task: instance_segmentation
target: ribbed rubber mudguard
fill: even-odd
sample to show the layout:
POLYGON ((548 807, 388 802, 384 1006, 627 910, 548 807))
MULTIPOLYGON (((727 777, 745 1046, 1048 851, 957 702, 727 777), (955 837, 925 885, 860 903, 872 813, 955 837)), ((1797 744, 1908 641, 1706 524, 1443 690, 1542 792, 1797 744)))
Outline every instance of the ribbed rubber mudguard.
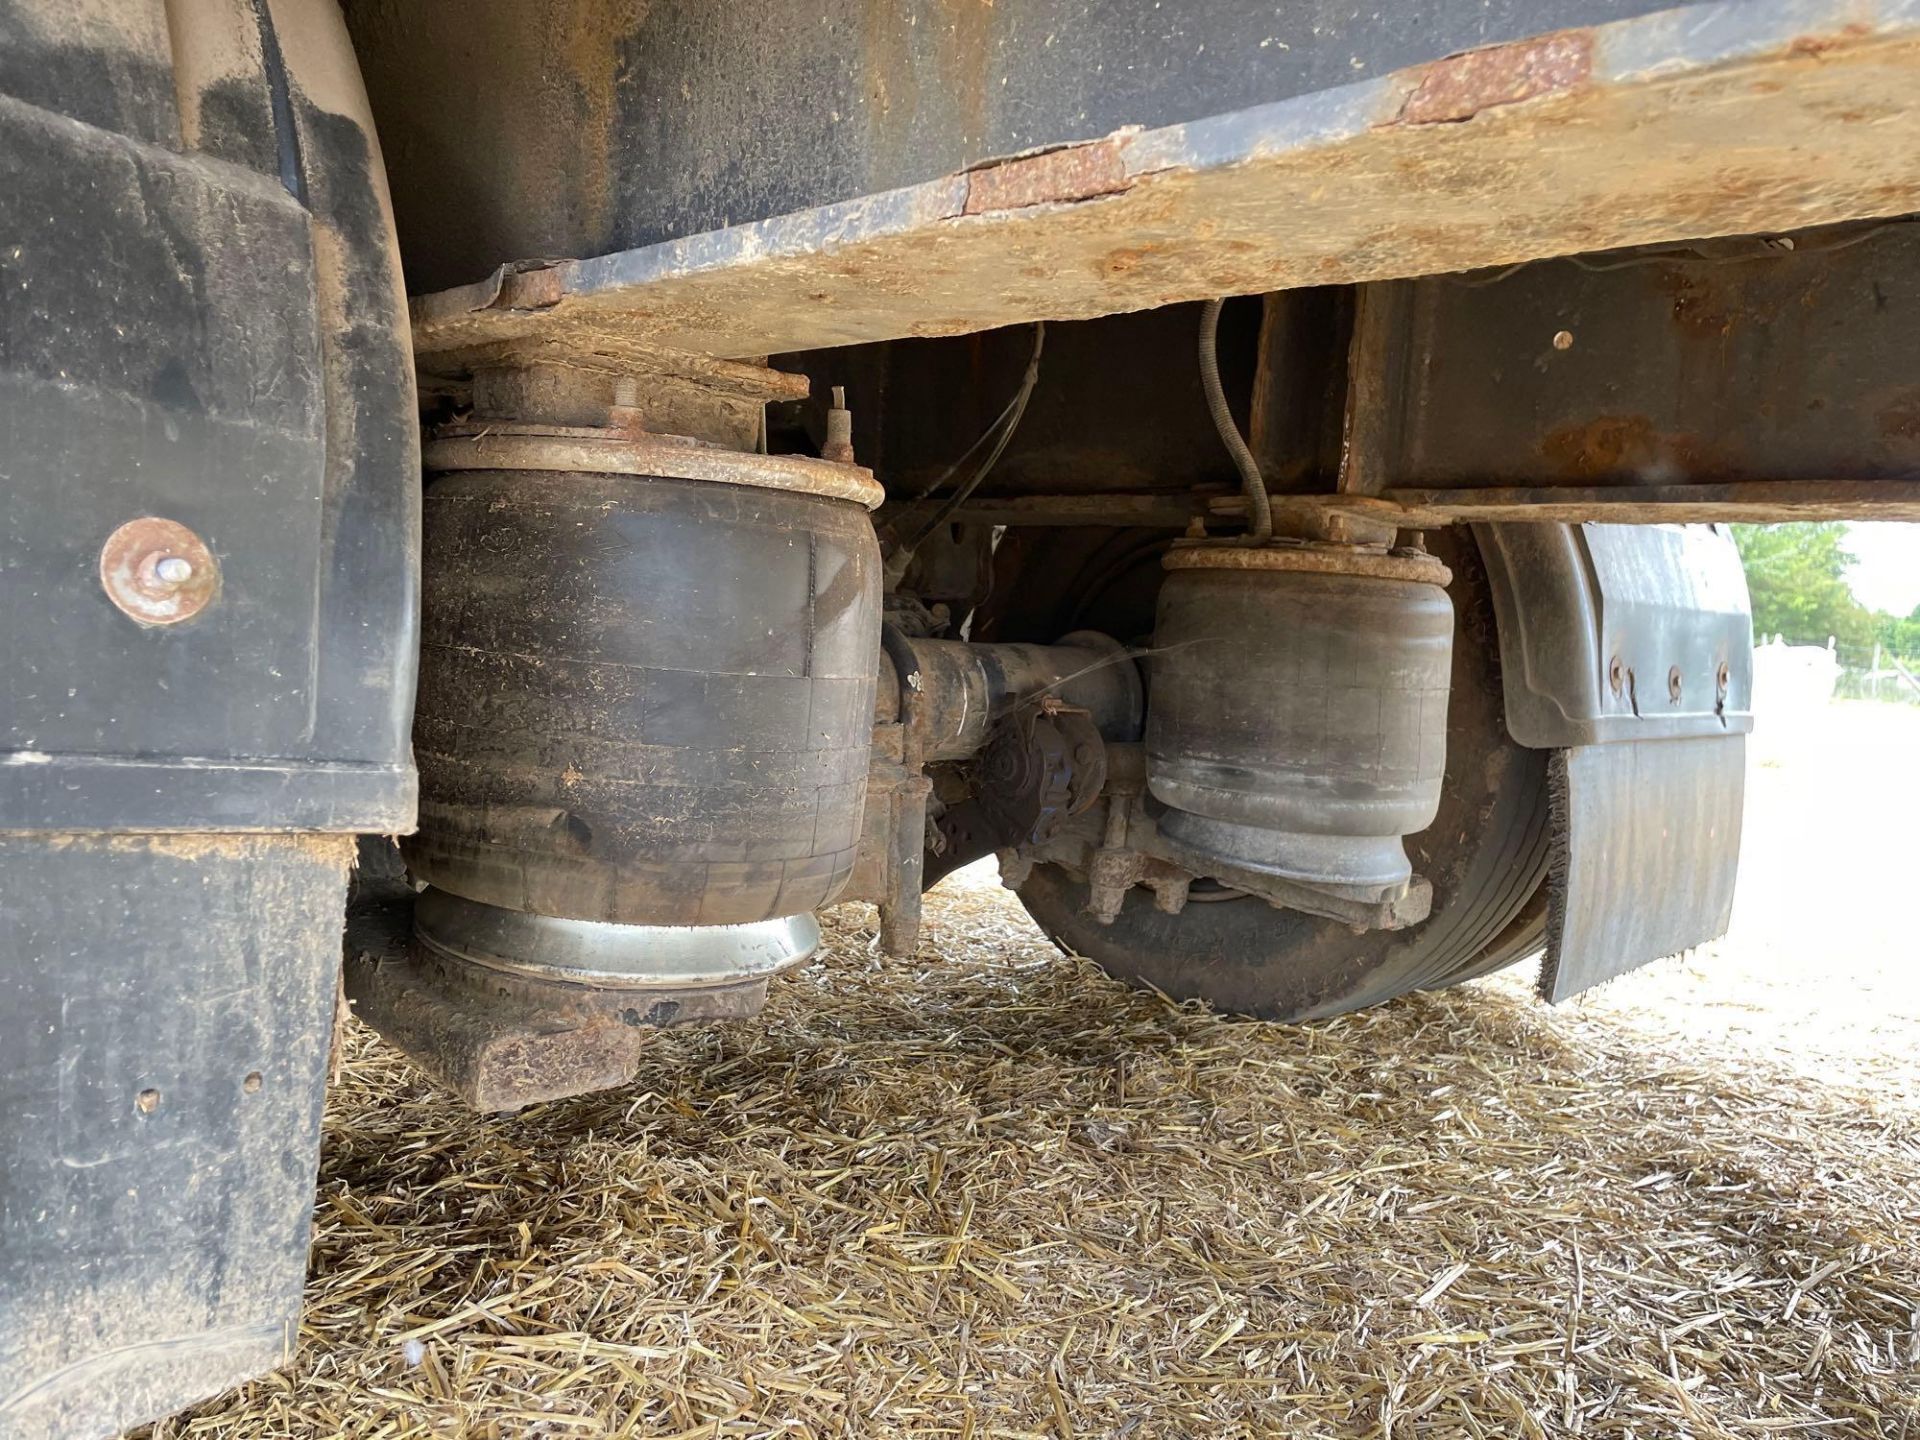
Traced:
POLYGON ((1745 735, 1642 741, 1573 747, 1553 752, 1548 778, 1553 827, 1549 873, 1548 943, 1538 983, 1542 997, 1555 1003, 1639 966, 1722 936, 1729 923, 1738 858, 1744 793, 1745 735))

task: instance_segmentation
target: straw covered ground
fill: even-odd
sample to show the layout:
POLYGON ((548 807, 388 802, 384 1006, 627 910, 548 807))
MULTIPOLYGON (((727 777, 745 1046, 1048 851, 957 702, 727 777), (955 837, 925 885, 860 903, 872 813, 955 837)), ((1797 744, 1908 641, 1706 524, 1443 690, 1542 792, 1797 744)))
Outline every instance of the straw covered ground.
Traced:
POLYGON ((1855 906, 1911 880, 1920 714, 1891 721, 1858 707, 1867 738, 1754 772, 1748 877, 1733 938, 1557 1012, 1538 1007, 1513 975, 1314 1026, 1244 1025, 1123 989, 1053 951, 989 877, 937 892, 921 954, 904 964, 877 955, 867 910, 834 912, 825 957, 782 985, 762 1022, 662 1037, 632 1087, 503 1118, 465 1115, 361 1030, 329 1114, 303 1350, 293 1368, 148 1432, 178 1437, 951 1436, 1920 1436, 1920 1093, 1913 1074, 1920 1001, 1898 889, 1878 915, 1832 922, 1815 898, 1843 881, 1855 906), (1850 803, 1870 817, 1827 845, 1805 843, 1820 808, 1850 803))

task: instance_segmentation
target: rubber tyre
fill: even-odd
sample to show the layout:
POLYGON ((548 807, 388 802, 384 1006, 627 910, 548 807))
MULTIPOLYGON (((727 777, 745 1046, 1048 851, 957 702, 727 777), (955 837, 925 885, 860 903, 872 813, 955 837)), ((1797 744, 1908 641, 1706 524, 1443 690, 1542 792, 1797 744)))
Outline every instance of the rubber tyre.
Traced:
POLYGON ((1133 889, 1112 926, 1100 925, 1086 912, 1086 885, 1058 866, 1037 865, 1017 894, 1031 916, 1056 943, 1119 978, 1182 999, 1198 999, 1227 1012, 1280 1021, 1319 1018, 1379 1003, 1409 991, 1453 985, 1539 954, 1545 929, 1544 881, 1548 860, 1547 752, 1520 748, 1506 733, 1492 608, 1477 551, 1465 533, 1436 536, 1435 549, 1456 573, 1451 591, 1458 613, 1448 730, 1448 762, 1436 822, 1406 842, 1415 871, 1434 885, 1434 909, 1426 921, 1405 931, 1355 933, 1345 924, 1273 908, 1250 896, 1193 901, 1178 916, 1161 913, 1146 889, 1133 889))

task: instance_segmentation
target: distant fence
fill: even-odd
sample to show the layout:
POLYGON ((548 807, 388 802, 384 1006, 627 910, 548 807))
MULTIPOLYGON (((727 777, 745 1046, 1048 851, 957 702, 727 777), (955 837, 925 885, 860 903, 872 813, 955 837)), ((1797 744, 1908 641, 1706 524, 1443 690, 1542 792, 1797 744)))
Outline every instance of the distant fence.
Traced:
POLYGON ((1849 646, 1829 639, 1827 646, 1787 645, 1780 636, 1763 637, 1754 649, 1756 705, 1771 704, 1760 697, 1770 691, 1780 704, 1794 709, 1824 703, 1830 698, 1866 699, 1920 705, 1920 664, 1885 653, 1881 646, 1849 646))

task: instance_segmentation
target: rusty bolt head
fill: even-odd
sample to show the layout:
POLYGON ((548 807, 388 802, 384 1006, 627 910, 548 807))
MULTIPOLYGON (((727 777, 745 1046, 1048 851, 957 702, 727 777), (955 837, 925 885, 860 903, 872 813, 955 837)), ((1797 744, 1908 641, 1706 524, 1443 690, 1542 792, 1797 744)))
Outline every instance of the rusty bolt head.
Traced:
POLYGON ((1677 704, 1680 700, 1683 688, 1682 673, 1678 666, 1670 667, 1668 679, 1668 688, 1670 700, 1677 704))
POLYGON ((1624 666, 1620 657, 1616 655, 1611 658, 1608 673, 1608 677, 1611 690, 1617 695, 1621 693, 1624 681, 1624 666))
POLYGON ((832 391, 832 404, 827 414, 826 435, 820 457, 833 463, 856 464, 852 436, 852 416, 846 405, 845 386, 833 386, 832 391))
POLYGON ((111 603, 137 622, 151 627, 175 624, 196 616, 215 598, 219 587, 219 568, 207 546, 195 533, 176 522, 158 517, 142 517, 118 527, 102 546, 99 564, 101 582, 111 603))

